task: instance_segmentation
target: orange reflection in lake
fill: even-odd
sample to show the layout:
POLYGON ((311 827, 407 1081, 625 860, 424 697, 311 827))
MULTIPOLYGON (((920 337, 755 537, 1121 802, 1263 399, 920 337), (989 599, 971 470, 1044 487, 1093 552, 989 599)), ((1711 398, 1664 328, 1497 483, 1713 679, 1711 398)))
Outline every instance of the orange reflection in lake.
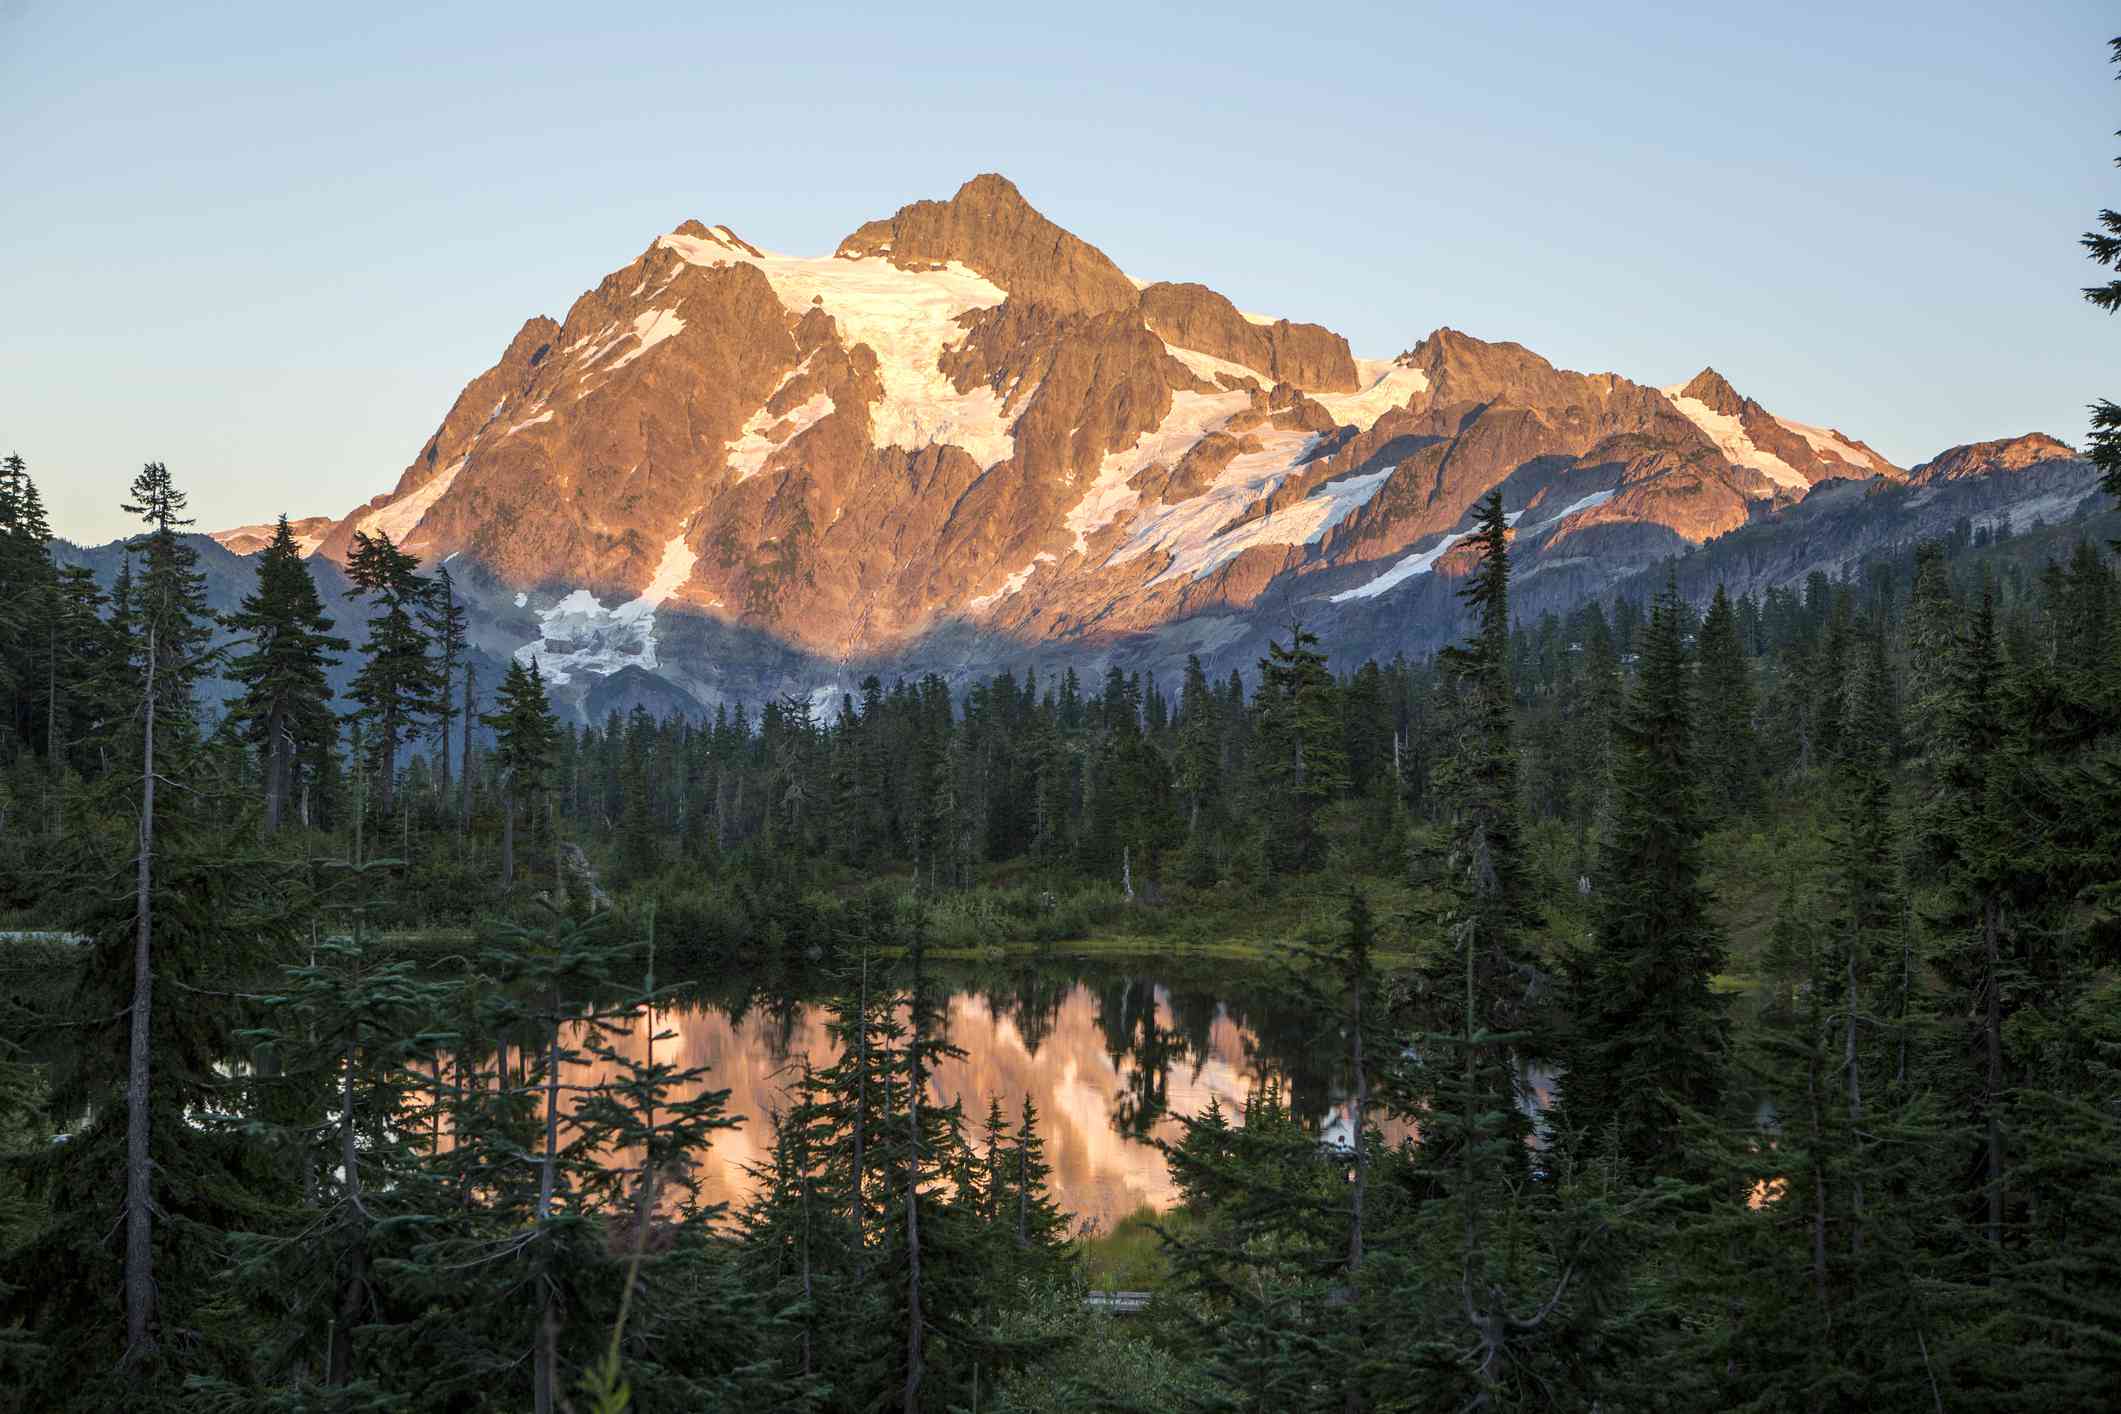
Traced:
MULTIPOLYGON (((944 1101, 962 1100, 968 1133, 976 1136, 990 1097, 997 1097, 1013 1121, 1027 1092, 1038 1109, 1056 1200, 1078 1218, 1109 1226, 1145 1203, 1163 1210, 1176 1198, 1162 1156, 1148 1140, 1128 1132, 1123 1103, 1131 1081, 1147 1083, 1133 1055, 1111 1056, 1096 994, 1079 982, 1063 994, 1046 1033, 1033 1048, 1009 1015, 996 1016, 983 996, 960 993, 948 1001, 949 1040, 966 1054, 939 1064, 933 1085, 944 1101)), ((771 1141, 770 1111, 788 1106, 787 1089, 807 1058, 815 1068, 829 1064, 837 1055, 824 1006, 804 1002, 775 1012, 752 1009, 738 1023, 714 1007, 684 1008, 657 1013, 655 1029, 671 1034, 655 1045, 655 1059, 684 1067, 707 1067, 706 1089, 729 1089, 728 1113, 743 1120, 739 1129, 721 1132, 697 1169, 701 1201, 740 1205, 752 1189, 746 1166, 764 1164, 771 1141)), ((1179 1046, 1157 1090, 1168 1109, 1147 1128, 1148 1137, 1176 1140, 1182 1131, 1177 1116, 1198 1114, 1217 1096, 1235 1122, 1244 1100, 1267 1072, 1256 1062, 1248 1032, 1218 1009, 1199 1056, 1179 1046)), ((650 1025, 645 1017, 613 1046, 638 1059, 647 1057, 650 1025)), ((1158 1027, 1175 1025, 1162 988, 1155 990, 1158 1027)), ((608 1078, 592 1063, 569 1079, 574 1085, 608 1078)))

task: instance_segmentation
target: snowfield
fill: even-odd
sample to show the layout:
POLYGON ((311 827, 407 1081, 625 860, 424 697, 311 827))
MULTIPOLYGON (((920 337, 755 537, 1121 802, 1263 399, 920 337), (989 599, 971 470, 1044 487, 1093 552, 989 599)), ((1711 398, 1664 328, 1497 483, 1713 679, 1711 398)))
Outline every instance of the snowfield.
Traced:
MULTIPOLYGON (((578 587, 540 615, 541 637, 516 649, 514 658, 527 665, 535 658, 547 682, 566 685, 578 672, 605 676, 630 665, 653 671, 658 667, 655 613, 691 576, 698 560, 682 532, 667 543, 652 581, 639 597, 611 609, 604 609, 590 591, 578 587)), ((527 597, 518 595, 519 606, 527 597)))
MULTIPOLYGON (((420 487, 380 508, 366 513, 355 525, 355 530, 371 535, 386 534, 401 547, 413 533, 432 506, 446 493, 465 465, 466 457, 460 457, 420 487)), ((312 543, 302 550, 305 555, 316 547, 312 543)))
MULTIPOLYGON (((1115 564, 1161 551, 1171 559, 1151 586, 1182 577, 1199 578, 1255 545, 1313 543, 1376 494, 1392 468, 1337 479, 1319 487, 1299 503, 1224 531, 1239 515, 1298 473, 1318 438, 1308 433, 1252 428, 1263 449, 1234 457, 1207 489, 1183 502, 1139 509, 1139 495, 1126 483, 1152 464, 1174 465, 1193 444, 1251 406, 1248 394, 1242 391, 1216 394, 1176 393, 1165 421, 1127 450, 1107 455, 1090 489, 1066 517, 1079 553, 1087 553, 1087 537, 1129 513, 1126 539, 1105 562, 1115 564)), ((1311 395, 1340 425, 1366 430, 1428 385, 1422 371, 1379 359, 1357 361, 1365 386, 1356 393, 1311 395)), ((1211 383, 1217 374, 1252 378, 1269 388, 1275 381, 1256 369, 1166 343, 1166 351, 1211 383)))
POLYGON ((985 469, 1013 455, 1012 421, 1003 414, 1003 399, 984 385, 960 394, 938 368, 941 357, 965 332, 955 321, 966 312, 1003 304, 1007 293, 955 261, 938 271, 905 271, 881 259, 802 258, 768 254, 757 257, 714 239, 670 234, 657 242, 694 265, 752 264, 763 272, 787 311, 799 315, 817 304, 836 321, 845 344, 866 343, 877 356, 885 393, 871 412, 877 445, 916 450, 938 443, 959 444, 985 469))
MULTIPOLYGON (((1469 529, 1449 533, 1431 547, 1405 556, 1381 575, 1354 588, 1330 596, 1330 602, 1340 603, 1355 599, 1375 597, 1414 576, 1430 572, 1443 555, 1473 531, 1469 529)), ((1578 513, 1608 502, 1616 492, 1605 490, 1582 497, 1554 515, 1520 531, 1520 537, 1540 534, 1578 513)), ((1522 510, 1506 515, 1508 525, 1516 528, 1527 511, 1522 510)))
POLYGON ((1738 417, 1716 413, 1698 399, 1682 396, 1680 390, 1684 385, 1659 389, 1673 406, 1703 431, 1728 461, 1759 471, 1777 486, 1802 492, 1811 485, 1803 476, 1778 457, 1758 447, 1745 432, 1738 417))

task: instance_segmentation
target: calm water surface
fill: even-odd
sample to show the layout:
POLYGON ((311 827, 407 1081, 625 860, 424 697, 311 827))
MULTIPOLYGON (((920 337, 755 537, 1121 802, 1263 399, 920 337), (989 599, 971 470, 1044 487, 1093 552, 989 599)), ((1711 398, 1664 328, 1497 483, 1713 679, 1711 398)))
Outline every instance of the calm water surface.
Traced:
MULTIPOLYGON (((1050 964, 1005 977, 965 978, 949 988, 948 1039, 966 1054, 941 1063, 933 1083, 943 1102, 962 1101, 969 1132, 976 1132, 993 1096, 1013 1119, 1027 1093, 1038 1108, 1057 1200, 1080 1219, 1108 1226, 1145 1204, 1164 1210, 1176 1197, 1155 1140, 1180 1137, 1179 1116, 1198 1115, 1214 1096, 1233 1114, 1260 1084, 1278 1080, 1300 1113, 1327 1133, 1346 1130, 1345 1090, 1326 1038, 1314 1037, 1268 997, 1260 979, 1226 967, 1209 981, 1050 964)), ((837 1055, 821 1000, 790 995, 715 996, 705 992, 655 1017, 657 1060, 708 1068, 707 1088, 729 1089, 728 1111, 744 1123, 719 1135, 699 1169, 702 1200, 740 1204, 752 1189, 747 1167, 764 1163, 771 1140, 770 1111, 787 1108, 787 1089, 804 1064, 828 1065, 837 1055)), ((645 1017, 620 1047, 644 1059, 652 1029, 645 1017)), ((599 1079, 591 1065, 577 1079, 599 1079)))

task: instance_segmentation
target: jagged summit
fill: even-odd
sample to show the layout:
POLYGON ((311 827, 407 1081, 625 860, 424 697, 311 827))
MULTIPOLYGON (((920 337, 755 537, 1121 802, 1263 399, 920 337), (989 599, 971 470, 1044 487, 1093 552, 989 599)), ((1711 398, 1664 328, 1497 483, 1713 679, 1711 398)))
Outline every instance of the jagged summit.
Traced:
POLYGON ((1727 380, 1714 367, 1706 367, 1680 390, 1680 396, 1695 399, 1714 412, 1723 416, 1737 417, 1742 415, 1746 399, 1742 398, 1727 380))
POLYGON ((864 224, 841 242, 835 253, 843 257, 881 256, 902 269, 920 270, 955 261, 986 278, 1018 299, 1047 306, 1062 313, 1109 313, 1131 310, 1138 300, 1134 284, 1101 251, 1047 219, 1028 202, 1013 183, 996 173, 971 178, 948 202, 918 201, 901 208, 893 216, 864 224))
POLYGON ((1498 487, 1514 516, 1524 572, 1588 593, 1654 558, 1773 514, 1826 480, 1905 476, 1854 437, 1775 416, 1711 369, 1674 388, 1557 368, 1529 348, 1438 327, 1398 359, 1364 358, 1324 325, 1250 316, 1199 282, 1135 283, 1097 248, 1043 216, 1006 178, 986 173, 942 201, 916 201, 858 227, 830 254, 779 255, 723 225, 688 219, 580 295, 562 317, 526 320, 491 368, 468 384, 394 486, 317 534, 318 554, 343 559, 356 531, 386 532, 428 562, 447 560, 485 608, 476 628, 489 652, 536 655, 562 688, 581 695, 633 668, 700 702, 798 689, 819 664, 904 663, 944 642, 952 668, 1026 652, 1253 655, 1263 626, 1299 612, 1329 631, 1451 634, 1457 610, 1446 594, 1423 618, 1385 605, 1424 605, 1474 502, 1498 487))

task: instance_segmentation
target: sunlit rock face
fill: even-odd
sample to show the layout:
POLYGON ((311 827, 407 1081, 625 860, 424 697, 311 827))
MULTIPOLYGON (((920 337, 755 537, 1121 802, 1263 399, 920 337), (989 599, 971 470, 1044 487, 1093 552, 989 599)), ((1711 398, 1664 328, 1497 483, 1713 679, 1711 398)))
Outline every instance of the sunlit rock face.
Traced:
MULTIPOLYGON (((1555 368, 1531 349, 1440 327, 1392 357, 1361 357, 1326 326, 1250 313, 1198 282, 1134 280, 1098 248, 1045 217, 1007 179, 991 174, 856 227, 828 256, 775 254, 723 225, 686 220, 578 297, 561 318, 531 317, 462 394, 390 490, 303 538, 324 559, 344 560, 357 533, 387 534, 429 563, 449 562, 470 604, 474 645, 494 660, 537 658, 571 714, 637 701, 692 710, 790 695, 833 700, 866 673, 970 679, 1009 666, 1176 669, 1198 652, 1212 673, 1254 666, 1267 631, 1300 616, 1336 657, 1423 651, 1457 634, 1451 547, 1479 499, 1496 490, 1519 521, 1515 552, 1524 575, 1564 565, 1547 589, 1578 598, 1838 484, 1902 483, 1908 475, 1852 435, 1773 414, 1711 368, 1672 386, 1555 368)), ((1928 477, 1997 476, 2067 448, 2034 437, 1931 463, 1928 477)))

